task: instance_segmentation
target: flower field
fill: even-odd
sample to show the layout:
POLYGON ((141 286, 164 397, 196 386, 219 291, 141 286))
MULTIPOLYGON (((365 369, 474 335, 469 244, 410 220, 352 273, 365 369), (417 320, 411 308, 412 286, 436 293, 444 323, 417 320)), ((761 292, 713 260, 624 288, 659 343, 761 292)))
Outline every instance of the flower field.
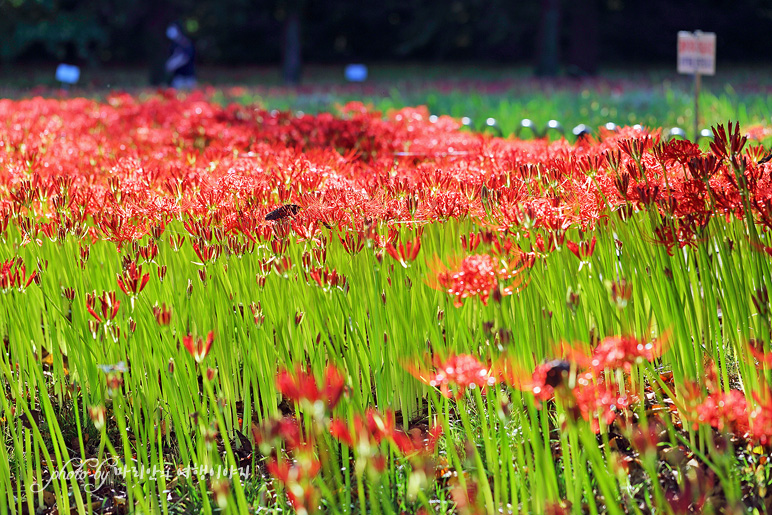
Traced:
POLYGON ((314 513, 765 513, 772 510, 772 306, 772 160, 734 123, 716 126, 709 147, 663 137, 660 129, 620 128, 573 141, 502 138, 460 130, 461 122, 415 107, 382 114, 352 102, 335 114, 299 115, 234 104, 223 107, 204 94, 157 93, 146 98, 114 93, 104 100, 67 99, 0 100, 0 291, 1 380, 0 513, 314 513))

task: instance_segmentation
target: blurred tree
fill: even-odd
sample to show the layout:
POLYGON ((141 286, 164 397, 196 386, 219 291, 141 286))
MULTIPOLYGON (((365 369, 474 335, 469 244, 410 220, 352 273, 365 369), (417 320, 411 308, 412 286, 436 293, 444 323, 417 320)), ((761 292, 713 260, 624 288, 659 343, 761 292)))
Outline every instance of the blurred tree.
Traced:
POLYGON ((561 4, 560 0, 541 0, 541 17, 539 27, 536 59, 537 59, 535 72, 538 76, 549 77, 558 75, 560 67, 560 36, 561 4))
POLYGON ((299 81, 301 60, 317 62, 336 62, 356 60, 430 60, 521 63, 532 61, 541 74, 557 74, 562 55, 569 73, 594 73, 600 63, 653 61, 673 63, 676 31, 700 29, 717 32, 719 62, 768 60, 764 36, 772 31, 772 0, 646 0, 533 0, 514 2, 507 0, 381 0, 369 3, 333 0, 0 0, 0 60, 5 63, 35 60, 74 60, 76 64, 100 63, 161 63, 168 47, 162 30, 172 18, 180 21, 196 42, 199 62, 225 64, 284 63, 287 80, 299 81))
POLYGON ((67 60, 73 63, 97 62, 98 58, 98 51, 106 46, 109 40, 109 31, 100 25, 98 17, 99 0, 72 1, 40 0, 36 1, 14 0, 0 0, 0 30, 3 34, 2 43, 0 47, 0 60, 7 61, 35 53, 44 53, 59 61, 67 60))
POLYGON ((568 31, 567 72, 573 76, 594 75, 598 72, 599 58, 599 17, 598 0, 574 0, 568 3, 567 16, 569 23, 568 31))
POLYGON ((302 70, 302 52, 301 23, 305 2, 304 0, 285 0, 280 4, 284 13, 284 22, 282 48, 282 75, 285 83, 291 85, 296 85, 300 83, 302 70))
POLYGON ((529 41, 530 28, 534 23, 536 11, 532 2, 512 2, 508 0, 454 0, 446 3, 427 0, 408 1, 404 0, 387 0, 369 8, 369 16, 390 22, 380 32, 389 44, 387 48, 392 55, 439 60, 460 59, 507 60, 520 58, 533 48, 529 41))

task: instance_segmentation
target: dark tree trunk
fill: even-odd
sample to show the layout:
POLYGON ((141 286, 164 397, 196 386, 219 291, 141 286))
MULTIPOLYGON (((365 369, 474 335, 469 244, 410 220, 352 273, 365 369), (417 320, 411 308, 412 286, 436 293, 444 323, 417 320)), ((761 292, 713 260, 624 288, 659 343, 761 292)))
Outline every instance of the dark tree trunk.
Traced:
POLYGON ((300 83, 302 67, 301 54, 301 17, 299 8, 293 8, 287 15, 284 28, 283 49, 283 78, 285 83, 291 85, 296 85, 300 83))
POLYGON ((168 77, 165 68, 165 63, 169 56, 170 43, 166 36, 166 28, 174 19, 174 8, 166 1, 157 1, 148 9, 146 20, 143 24, 144 29, 143 40, 140 47, 145 54, 149 67, 149 81, 152 86, 167 85, 168 77))
POLYGON ((570 22, 569 45, 567 60, 570 74, 575 76, 594 75, 598 72, 599 52, 599 13, 597 0, 574 0, 570 5, 570 22))
POLYGON ((536 74, 539 76, 550 77, 558 75, 560 66, 560 27, 561 11, 560 0, 542 0, 540 27, 538 32, 536 74))

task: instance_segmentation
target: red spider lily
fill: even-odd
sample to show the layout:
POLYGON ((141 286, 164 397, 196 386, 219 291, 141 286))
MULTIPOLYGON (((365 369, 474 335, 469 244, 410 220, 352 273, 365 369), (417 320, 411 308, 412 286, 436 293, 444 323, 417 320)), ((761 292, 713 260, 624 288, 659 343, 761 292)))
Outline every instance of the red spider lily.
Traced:
POLYGON ((114 319, 117 315, 120 305, 120 301, 116 300, 116 294, 114 291, 108 292, 105 291, 100 297, 96 297, 96 292, 88 293, 86 296, 86 308, 89 314, 93 316, 98 323, 108 322, 114 319), (97 299, 99 300, 101 317, 95 310, 95 304, 97 299))
POLYGON ((710 394, 695 409, 698 422, 704 423, 723 431, 729 431, 744 437, 750 435, 749 406, 744 394, 737 390, 730 390, 726 392, 718 392, 710 394))
POLYGON ((272 224, 272 230, 275 240, 286 240, 289 235, 291 234, 293 226, 292 221, 289 219, 284 218, 275 220, 272 224))
POLYGON ((266 465, 268 472, 275 478, 284 484, 287 498, 294 510, 300 514, 305 514, 316 508, 318 494, 311 481, 317 476, 321 468, 321 463, 309 452, 304 452, 291 464, 286 460, 270 459, 266 465))
POLYGON ((620 150, 637 162, 640 161, 645 151, 652 149, 655 145, 659 143, 659 137, 653 138, 649 135, 644 135, 643 137, 627 138, 620 140, 618 144, 620 150))
POLYGON ((184 336, 182 342, 187 351, 191 354, 197 363, 202 363, 209 353, 211 349, 214 339, 214 335, 213 331, 210 331, 205 342, 202 337, 195 337, 191 335, 184 336))
POLYGON ((752 340, 748 343, 747 347, 752 356, 763 366, 772 367, 772 351, 766 353, 764 350, 763 342, 759 340, 752 340))
POLYGON ((474 252, 478 248, 482 241, 482 235, 479 231, 478 233, 471 233, 468 235, 462 234, 460 237, 461 244, 464 249, 469 252, 474 252))
POLYGON ((586 260, 591 257, 594 252, 595 247, 596 243, 596 238, 594 235, 592 239, 588 242, 584 241, 578 244, 572 241, 567 241, 566 246, 575 256, 581 260, 586 260))
MULTIPOLYGON (((321 463, 317 460, 311 460, 309 467, 302 468, 295 466, 291 466, 288 462, 268 461, 267 466, 269 473, 287 485, 298 480, 306 477, 311 478, 315 476, 321 468, 321 463)), ((290 501, 293 503, 293 507, 298 508, 297 502, 297 495, 288 491, 288 494, 295 498, 295 503, 291 497, 290 501)))
POLYGON ((461 354, 453 355, 444 361, 434 358, 435 371, 428 372, 410 365, 405 365, 406 369, 419 380, 432 387, 439 388, 442 395, 448 398, 459 399, 463 396, 467 389, 478 388, 482 391, 488 386, 492 386, 498 382, 498 378, 491 369, 491 367, 483 365, 474 356, 461 354))
MULTIPOLYGON (((612 210, 626 203, 615 199, 614 182, 627 175, 624 195, 641 185, 630 182, 646 171, 644 198, 652 200, 654 190, 678 200, 679 217, 695 206, 705 206, 704 192, 690 189, 680 177, 685 169, 697 180, 708 179, 719 210, 743 210, 738 186, 758 190, 767 186, 756 177, 765 165, 748 166, 747 179, 740 181, 727 166, 730 155, 738 162, 745 142, 738 127, 716 128, 713 165, 695 144, 675 141, 658 143, 658 134, 626 127, 597 141, 586 140, 574 147, 561 142, 521 141, 493 138, 483 147, 477 135, 457 131, 457 122, 430 122, 427 113, 405 108, 385 119, 375 112, 358 113, 347 119, 325 113, 315 117, 215 105, 207 99, 158 95, 143 101, 111 98, 105 102, 38 99, 8 102, 1 107, 13 130, 5 138, 12 142, 17 134, 34 134, 42 112, 58 112, 66 135, 78 130, 78 148, 74 151, 69 137, 51 141, 42 134, 24 139, 25 151, 7 155, 6 170, 30 170, 32 179, 19 179, 12 173, 2 180, 8 202, 0 214, 0 229, 14 222, 29 241, 39 229, 50 235, 81 234, 86 217, 93 216, 99 229, 91 237, 110 240, 120 246, 150 234, 156 239, 163 236, 169 220, 180 217, 194 240, 225 242, 222 234, 236 230, 255 242, 277 228, 279 237, 290 234, 292 218, 308 228, 307 219, 363 227, 364 223, 428 221, 435 218, 477 216, 503 217, 505 221, 553 230, 556 219, 591 227, 604 215, 597 207, 608 199, 612 210), (82 182, 61 170, 79 170, 86 154, 96 169, 109 169, 111 173, 82 182), (112 157, 128 146, 139 149, 140 157, 111 161, 112 157), (26 214, 35 204, 36 212, 52 212, 57 217, 38 222, 26 214), (410 147, 410 159, 402 159, 398 173, 393 170, 394 153, 410 147), (277 201, 283 204, 262 223, 266 205, 277 201), (167 152, 169 143, 198 150, 176 154, 167 152), (158 119, 151 129, 138 137, 134 127, 158 119), (232 149, 251 145, 249 141, 258 141, 248 154, 233 155, 232 149), (586 188, 589 174, 598 182, 598 192, 586 188), (512 155, 528 155, 528 164, 513 161, 512 155), (302 197, 303 211, 288 202, 302 197), (341 148, 358 149, 341 157, 341 148), (502 171, 502 162, 515 173, 502 171), (670 184, 662 183, 666 171, 670 184), (148 163, 155 171, 147 174, 148 163)), ((154 248, 147 247, 139 254, 149 258, 154 248)), ((543 247, 560 242, 562 232, 543 247)), ((172 247, 180 248, 180 236, 172 247)))
POLYGON ((73 302, 75 295, 75 291, 72 287, 67 287, 63 289, 63 295, 69 302, 73 302))
POLYGON ((291 259, 287 256, 282 256, 281 259, 277 258, 272 258, 271 261, 274 269, 279 275, 286 276, 288 271, 292 269, 293 263, 291 259))
POLYGON ((137 249, 137 253, 146 261, 153 261, 158 255, 159 250, 156 242, 151 239, 146 246, 141 246, 137 249))
MULTIPOLYGON (((749 401, 744 393, 737 390, 717 391, 709 394, 700 400, 702 384, 684 385, 688 388, 683 396, 689 405, 693 414, 691 418, 695 425, 699 423, 707 424, 721 431, 731 432, 739 437, 749 439, 766 446, 772 444, 772 395, 768 392, 762 396, 755 392, 752 394, 753 402, 749 401)), ((707 379, 709 391, 718 386, 717 379, 707 379)))
POLYGON ((318 267, 320 268, 312 268, 309 272, 309 276, 321 287, 325 289, 339 287, 345 290, 347 283, 346 275, 338 274, 335 269, 329 270, 329 269, 318 267))
POLYGON ((173 235, 169 234, 169 240, 171 248, 175 251, 179 251, 182 247, 185 240, 185 235, 173 235))
POLYGON ((17 288, 21 291, 25 290, 36 278, 38 275, 37 269, 27 276, 26 272, 26 268, 21 258, 14 258, 0 263, 0 289, 5 291, 12 288, 17 288))
POLYGON ((222 246, 218 244, 211 245, 202 239, 197 241, 194 241, 192 245, 195 252, 201 262, 205 264, 218 258, 222 252, 222 246))
MULTIPOLYGON (((300 243, 305 241, 309 241, 318 245, 321 244, 321 225, 315 221, 303 221, 293 220, 291 225, 292 229, 298 236, 297 242, 300 243)), ((331 227, 326 222, 322 222, 327 228, 331 227)))
POLYGON ((128 296, 136 296, 144 289, 148 282, 150 277, 149 273, 142 275, 142 265, 137 266, 133 261, 125 271, 117 276, 118 287, 128 296))
POLYGON ((101 429, 105 426, 106 416, 106 412, 105 407, 101 405, 91 406, 88 409, 89 415, 96 429, 101 431, 101 429))
POLYGON ((748 139, 744 136, 741 136, 740 132, 739 123, 734 125, 734 131, 732 122, 728 122, 728 130, 721 124, 712 128, 713 134, 713 140, 710 144, 710 148, 714 155, 721 159, 733 158, 739 155, 748 139))
POLYGON ((612 301, 619 309, 623 309, 627 306, 629 301, 632 297, 632 284, 622 277, 617 281, 607 283, 612 301))
POLYGON ((304 270, 308 271, 313 268, 313 260, 312 256, 310 252, 304 252, 301 257, 301 263, 304 270))
POLYGON ((601 428, 601 422, 607 425, 614 421, 618 414, 626 410, 635 398, 625 394, 620 394, 620 385, 604 379, 604 371, 613 370, 631 371, 632 365, 644 360, 652 360, 660 355, 663 345, 658 341, 644 343, 632 337, 614 337, 606 338, 598 344, 591 354, 578 348, 562 345, 560 353, 567 358, 548 361, 537 366, 529 380, 524 379, 526 375, 521 368, 505 360, 496 364, 497 374, 510 386, 525 391, 531 391, 538 402, 544 402, 558 396, 568 409, 584 419, 590 421, 594 431, 598 432, 601 428))
POLYGON ((285 369, 279 372, 276 382, 279 392, 292 401, 298 403, 305 403, 312 405, 318 401, 322 402, 326 409, 333 410, 340 400, 343 394, 345 386, 345 378, 336 367, 330 364, 326 369, 323 384, 319 387, 313 375, 305 372, 298 366, 294 375, 285 369))
POLYGON ((253 302, 249 305, 253 315, 253 319, 256 325, 260 325, 264 322, 265 318, 260 302, 257 303, 253 302))
POLYGON ((252 425, 252 434, 254 442, 259 445, 265 455, 276 454, 282 443, 285 445, 288 450, 295 450, 310 443, 304 435, 300 423, 297 419, 290 417, 284 417, 277 420, 270 420, 261 424, 261 426, 252 425))
POLYGON ((409 262, 415 261, 420 250, 421 245, 420 235, 406 243, 400 242, 397 248, 391 243, 387 243, 385 247, 386 252, 394 259, 396 260, 405 268, 409 267, 409 262))
POLYGON ((357 233, 357 235, 355 238, 351 233, 347 232, 344 238, 338 237, 339 240, 343 246, 344 250, 349 254, 354 255, 362 251, 366 243, 366 239, 361 233, 357 233))
POLYGON ((386 467, 385 457, 380 453, 378 446, 385 441, 391 442, 403 455, 414 456, 420 453, 433 453, 436 442, 441 434, 441 426, 435 426, 426 439, 418 435, 412 438, 396 428, 394 415, 393 411, 387 411, 383 414, 370 407, 366 412, 364 417, 357 414, 349 421, 337 418, 332 420, 330 424, 330 431, 332 436, 360 453, 360 457, 368 460, 375 470, 380 472, 386 467))
POLYGON ((209 220, 199 220, 187 219, 183 221, 184 228, 189 232, 191 236, 203 242, 211 241, 212 237, 212 228, 209 220))
POLYGON ((388 411, 382 414, 373 408, 369 408, 366 412, 364 417, 358 414, 356 414, 351 422, 353 429, 353 434, 349 429, 349 425, 348 421, 338 418, 333 419, 330 426, 331 435, 354 449, 360 447, 362 442, 368 442, 374 445, 379 445, 382 441, 391 439, 396 431, 394 412, 388 411))
POLYGON ((496 376, 497 380, 504 383, 513 388, 523 391, 532 391, 533 382, 532 381, 532 374, 529 368, 527 369, 509 357, 503 356, 493 363, 491 367, 491 374, 496 376))
POLYGON ((388 234, 384 235, 378 234, 377 233, 372 235, 373 245, 378 249, 383 249, 389 244, 393 244, 397 239, 400 233, 395 229, 390 227, 388 234))
MULTIPOLYGON (((409 431, 412 447, 411 451, 421 454, 432 454, 435 452, 438 441, 443 434, 443 426, 435 423, 428 431, 424 432, 417 428, 415 428, 409 431)), ((408 454, 405 450, 401 448, 402 452, 408 454)))
POLYGON ((596 433, 600 430, 599 420, 607 425, 611 424, 620 412, 626 410, 633 400, 630 396, 620 394, 618 385, 593 378, 592 373, 586 373, 579 376, 577 380, 577 385, 572 392, 574 401, 584 419, 590 421, 593 429, 596 433))
POLYGON ((604 370, 622 368, 627 372, 631 371, 632 365, 644 361, 651 361, 660 356, 663 350, 663 338, 645 343, 631 336, 612 336, 604 339, 594 350, 590 360, 591 369, 597 373, 604 370))
POLYGON ((283 236, 277 236, 271 240, 271 248, 274 254, 277 256, 281 255, 285 253, 288 247, 289 242, 286 238, 287 234, 283 236))
POLYGON ((511 295, 516 291, 520 291, 524 286, 522 280, 518 275, 525 269, 521 264, 512 265, 505 262, 497 263, 491 255, 471 255, 462 261, 455 271, 450 271, 437 264, 433 266, 434 276, 430 277, 429 284, 434 287, 438 285, 450 295, 455 297, 454 306, 461 307, 466 298, 478 296, 485 306, 492 290, 497 287, 499 280, 508 280, 514 278, 514 282, 501 290, 501 295, 511 295))
POLYGON ((754 392, 753 397, 757 405, 749 415, 751 426, 751 436, 762 445, 769 446, 772 442, 772 394, 769 393, 763 398, 758 394, 754 392))

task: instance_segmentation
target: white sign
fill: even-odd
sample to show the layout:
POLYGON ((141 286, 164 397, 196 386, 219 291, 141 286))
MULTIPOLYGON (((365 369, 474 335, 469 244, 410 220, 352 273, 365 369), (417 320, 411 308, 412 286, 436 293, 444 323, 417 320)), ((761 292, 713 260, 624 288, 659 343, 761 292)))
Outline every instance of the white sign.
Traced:
POLYGON ((367 78, 368 74, 368 70, 366 65, 362 64, 348 64, 345 69, 345 77, 348 81, 353 82, 364 82, 367 78))
POLYGON ((716 35, 713 33, 680 31, 678 34, 678 73, 689 74, 714 75, 715 69, 716 35))
POLYGON ((80 75, 80 70, 78 66, 65 64, 59 64, 56 70, 56 80, 63 83, 68 84, 74 84, 78 82, 80 75))

